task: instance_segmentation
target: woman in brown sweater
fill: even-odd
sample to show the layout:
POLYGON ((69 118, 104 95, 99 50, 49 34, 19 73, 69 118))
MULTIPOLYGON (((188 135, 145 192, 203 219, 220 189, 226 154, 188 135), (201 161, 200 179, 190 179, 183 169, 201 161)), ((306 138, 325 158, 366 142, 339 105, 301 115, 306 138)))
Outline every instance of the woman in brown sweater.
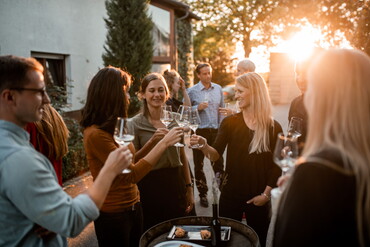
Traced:
MULTIPOLYGON (((174 128, 163 137, 152 149, 146 156, 142 158, 135 164, 130 164, 131 173, 123 174, 119 175, 113 182, 104 204, 101 209, 99 218, 94 222, 95 230, 100 247, 107 246, 138 246, 143 227, 142 209, 140 203, 140 194, 136 183, 145 176, 167 148, 180 140, 181 132, 181 128, 174 128)), ((103 166, 110 152, 120 146, 114 140, 113 136, 114 128, 117 117, 126 117, 128 104, 127 89, 129 88, 131 81, 130 75, 120 69, 109 66, 100 70, 94 77, 91 82, 89 87, 85 106, 82 110, 82 116, 81 125, 84 129, 84 145, 90 170, 94 179, 96 178, 103 166)), ((131 143, 129 147, 133 154, 135 150, 131 143)))

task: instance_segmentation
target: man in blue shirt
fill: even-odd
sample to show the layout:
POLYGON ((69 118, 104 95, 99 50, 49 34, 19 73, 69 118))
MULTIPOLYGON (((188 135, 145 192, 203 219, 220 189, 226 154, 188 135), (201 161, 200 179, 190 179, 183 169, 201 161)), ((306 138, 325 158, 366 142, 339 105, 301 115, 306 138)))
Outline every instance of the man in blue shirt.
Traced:
MULTIPOLYGON (((197 65, 196 70, 197 75, 200 80, 199 83, 188 89, 188 92, 191 102, 193 108, 198 110, 201 122, 197 130, 197 134, 206 138, 208 143, 212 145, 216 137, 219 126, 222 119, 219 110, 224 107, 224 100, 221 86, 215 83, 211 82, 212 78, 212 69, 209 63, 202 63, 197 65)), ((207 196, 208 188, 206 178, 203 170, 204 160, 204 154, 199 150, 193 149, 194 168, 195 174, 196 185, 199 192, 201 206, 208 207, 208 201, 207 196)), ((223 159, 222 157, 213 164, 213 169, 216 176, 222 176, 223 172, 223 159)))
POLYGON ((99 209, 103 203, 113 179, 125 168, 129 166, 132 158, 131 152, 126 148, 121 148, 111 153, 95 182, 86 192, 72 199, 69 195, 65 193, 58 183, 57 177, 52 165, 48 159, 32 147, 29 141, 29 134, 23 129, 27 123, 41 120, 43 112, 43 106, 50 103, 50 99, 46 92, 43 74, 43 67, 35 59, 10 56, 0 56, 0 246, 67 246, 66 237, 72 237, 78 235, 88 223, 97 218, 99 214, 99 209))

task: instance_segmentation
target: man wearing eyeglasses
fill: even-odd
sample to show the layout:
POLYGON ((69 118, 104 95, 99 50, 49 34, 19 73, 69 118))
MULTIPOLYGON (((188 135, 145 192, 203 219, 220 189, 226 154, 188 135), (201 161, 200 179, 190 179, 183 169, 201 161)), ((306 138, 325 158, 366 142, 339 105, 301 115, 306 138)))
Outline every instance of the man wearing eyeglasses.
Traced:
POLYGON ((49 160, 30 145, 29 140, 29 134, 23 129, 27 123, 41 120, 43 112, 43 106, 50 103, 50 99, 45 91, 45 86, 43 74, 43 68, 35 59, 10 56, 0 56, 0 246, 67 246, 66 236, 72 237, 78 235, 88 223, 98 217, 100 208, 104 201, 109 188, 114 178, 131 163, 132 154, 126 147, 118 149, 110 154, 104 166, 92 187, 87 190, 86 194, 82 194, 73 199, 63 191, 59 184, 53 167, 49 160))

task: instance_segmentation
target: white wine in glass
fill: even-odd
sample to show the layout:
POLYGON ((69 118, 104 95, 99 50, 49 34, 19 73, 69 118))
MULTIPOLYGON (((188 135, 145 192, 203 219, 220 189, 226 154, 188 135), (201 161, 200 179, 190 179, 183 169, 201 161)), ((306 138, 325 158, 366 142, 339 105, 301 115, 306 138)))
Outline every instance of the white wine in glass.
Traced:
MULTIPOLYGON (((174 114, 174 118, 178 125, 183 128, 188 126, 189 124, 190 110, 192 109, 188 106, 185 106, 181 105, 178 110, 178 112, 174 114)), ((184 147, 184 144, 183 144, 179 142, 177 143, 175 143, 174 146, 179 147, 184 147)))
POLYGON ((173 120, 173 118, 172 107, 169 105, 165 105, 161 107, 161 111, 160 120, 166 127, 167 128, 173 120))
MULTIPOLYGON (((127 119, 119 117, 118 116, 116 123, 114 131, 114 139, 118 144, 122 146, 126 146, 130 144, 134 139, 135 137, 133 131, 134 130, 129 130, 127 127, 127 119)), ((129 173, 132 171, 131 170, 127 168, 123 170, 122 173, 129 173)))
MULTIPOLYGON (((189 128, 196 134, 196 131, 200 124, 201 124, 201 120, 197 109, 191 109, 190 114, 189 124, 189 128)), ((190 146, 190 148, 197 149, 203 147, 203 145, 198 144, 190 146)))

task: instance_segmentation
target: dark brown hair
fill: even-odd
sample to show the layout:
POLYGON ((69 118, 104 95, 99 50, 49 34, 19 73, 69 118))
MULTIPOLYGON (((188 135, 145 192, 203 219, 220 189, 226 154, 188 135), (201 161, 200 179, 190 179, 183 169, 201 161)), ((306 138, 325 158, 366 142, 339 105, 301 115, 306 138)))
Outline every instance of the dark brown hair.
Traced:
POLYGON ((98 125, 101 129, 113 134, 114 130, 114 127, 117 117, 127 117, 127 110, 129 102, 126 93, 127 88, 131 85, 131 76, 126 72, 118 68, 109 66, 100 70, 92 79, 89 86, 87 96, 86 103, 82 111, 82 115, 81 126, 85 128, 94 124, 98 125))
POLYGON ((210 67, 211 69, 211 65, 208 63, 199 63, 196 68, 196 73, 199 74, 200 74, 200 70, 205 67, 210 67))
POLYGON ((27 72, 31 70, 39 71, 39 72, 43 73, 44 68, 36 59, 32 58, 17 57, 17 56, 8 55, 6 56, 0 56, 0 93, 5 89, 20 87, 22 87, 28 83, 27 79, 27 72))

